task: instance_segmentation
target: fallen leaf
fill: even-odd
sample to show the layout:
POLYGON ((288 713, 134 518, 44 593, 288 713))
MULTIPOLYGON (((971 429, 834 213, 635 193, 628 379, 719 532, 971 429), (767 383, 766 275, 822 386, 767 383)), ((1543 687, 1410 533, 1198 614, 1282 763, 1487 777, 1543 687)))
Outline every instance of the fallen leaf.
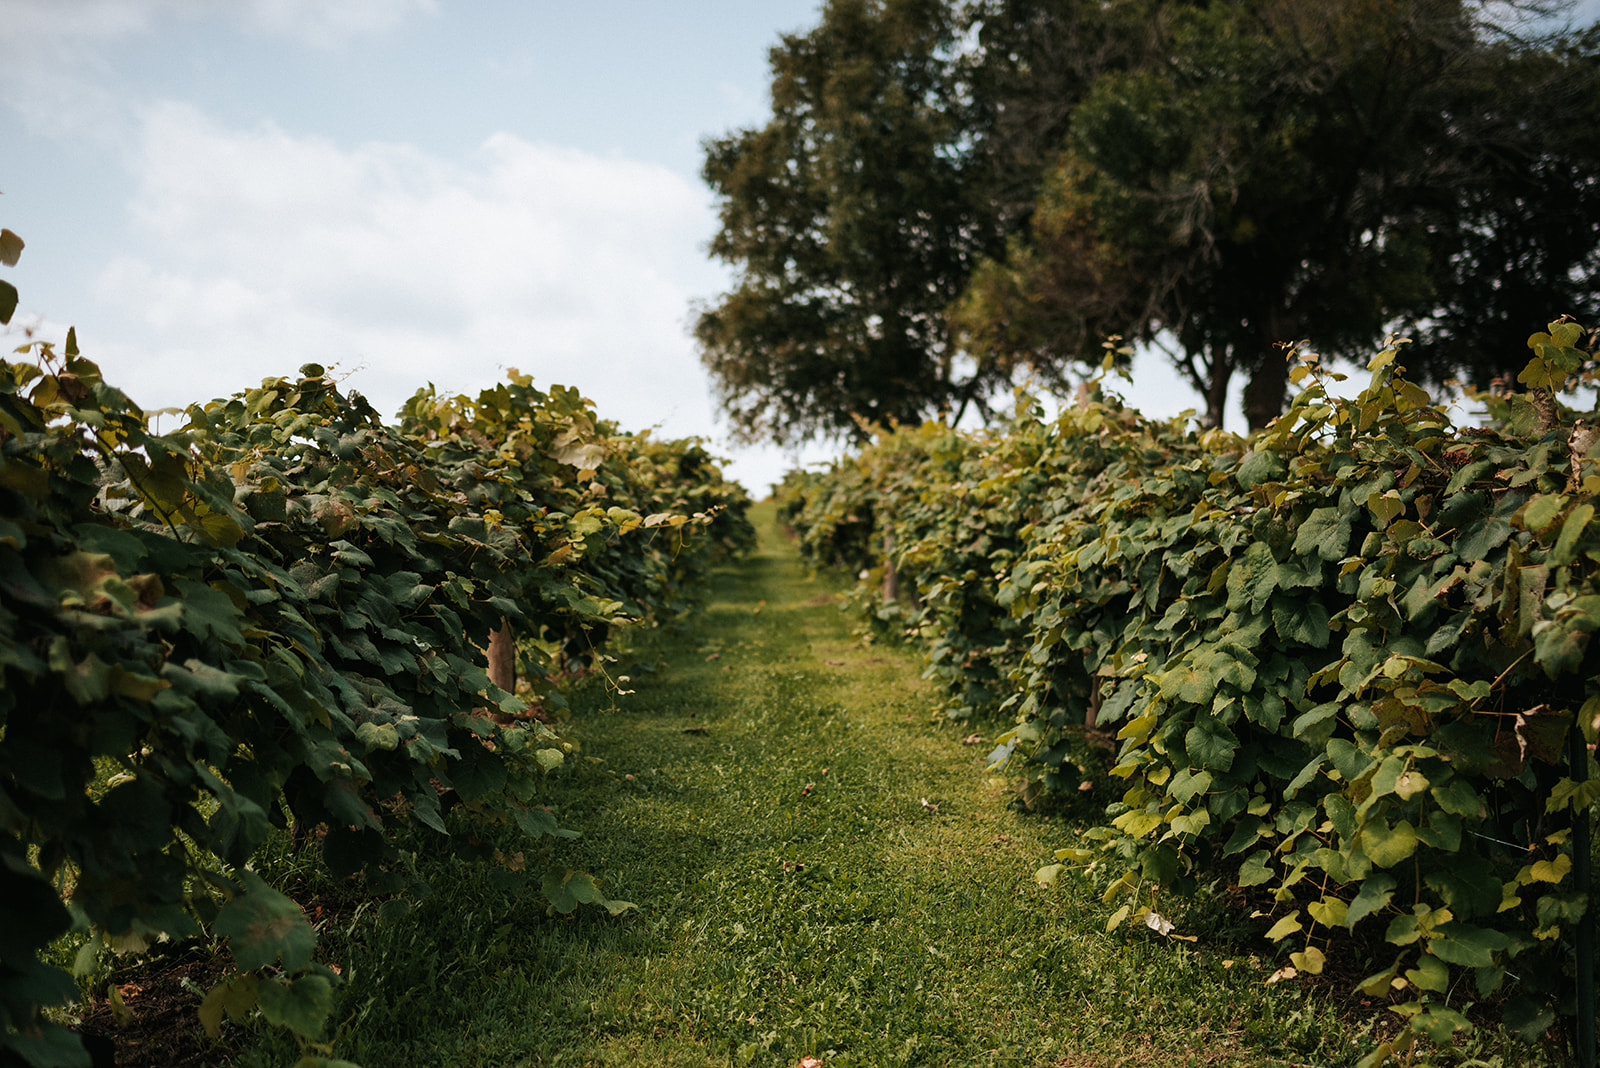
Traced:
POLYGON ((962 745, 969 746, 979 744, 985 740, 981 734, 972 734, 962 739, 962 745))
POLYGON ((797 1068, 823 1068, 824 1062, 819 1058, 807 1056, 801 1059, 797 1068))
POLYGON ((1162 935, 1168 935, 1175 929, 1173 924, 1154 910, 1150 910, 1145 916, 1146 926, 1162 935))
POLYGON ((814 782, 808 782, 801 792, 801 797, 809 796, 817 784, 814 782))
POLYGON ((1265 980, 1265 984, 1269 985, 1274 984, 1282 980, 1294 979, 1298 974, 1298 970, 1291 966, 1284 966, 1275 971, 1265 980))
POLYGON ((845 666, 846 662, 841 660, 824 659, 824 663, 829 666, 845 666))
POLYGON ((712 653, 706 657, 706 661, 709 662, 719 659, 721 655, 720 653, 712 653))
POLYGON ((938 812, 940 807, 936 804, 930 803, 926 797, 920 799, 920 802, 923 809, 932 812, 938 812))

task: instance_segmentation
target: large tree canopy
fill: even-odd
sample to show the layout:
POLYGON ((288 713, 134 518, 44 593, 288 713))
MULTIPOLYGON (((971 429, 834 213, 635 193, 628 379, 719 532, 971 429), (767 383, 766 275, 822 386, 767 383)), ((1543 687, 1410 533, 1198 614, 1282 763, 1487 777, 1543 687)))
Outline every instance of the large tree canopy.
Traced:
POLYGON ((857 418, 913 420, 947 406, 982 405, 1022 368, 1059 384, 1115 334, 1163 345, 1219 422, 1230 381, 1243 374, 1247 418, 1259 426, 1281 411, 1287 384, 1281 343, 1304 340, 1330 356, 1360 353, 1390 330, 1415 328, 1424 339, 1407 361, 1432 378, 1514 371, 1522 339, 1554 315, 1600 316, 1600 33, 1518 36, 1504 17, 1516 5, 1434 0, 974 0, 831 0, 818 27, 773 49, 773 116, 768 125, 707 143, 706 177, 721 199, 721 226, 711 250, 741 271, 736 289, 701 310, 695 333, 736 433, 785 441, 853 433, 857 418))
POLYGON ((1358 354, 1391 329, 1417 328, 1426 341, 1407 360, 1435 380, 1461 373, 1482 379, 1520 364, 1521 341, 1557 313, 1593 316, 1600 230, 1600 92, 1594 34, 1523 40, 1486 22, 1483 7, 1455 0, 1274 0, 1215 4, 1151 3, 1145 58, 1099 78, 1070 114, 1064 148, 1045 177, 1029 228, 979 269, 953 314, 962 341, 986 362, 1053 368, 1098 355, 1105 333, 1168 342, 1175 365, 1206 399, 1208 420, 1219 423, 1231 378, 1246 374, 1245 413, 1254 428, 1283 410, 1287 369, 1279 343, 1307 340, 1328 356, 1358 354))
POLYGON ((941 0, 831 0, 819 26, 808 34, 788 36, 771 52, 773 117, 767 125, 707 142, 704 177, 721 198, 721 224, 710 251, 742 271, 736 289, 699 313, 694 331, 736 435, 782 441, 855 433, 855 418, 915 420, 977 387, 959 380, 944 315, 984 238, 988 220, 968 203, 962 166, 965 110, 949 59, 956 23, 941 0))

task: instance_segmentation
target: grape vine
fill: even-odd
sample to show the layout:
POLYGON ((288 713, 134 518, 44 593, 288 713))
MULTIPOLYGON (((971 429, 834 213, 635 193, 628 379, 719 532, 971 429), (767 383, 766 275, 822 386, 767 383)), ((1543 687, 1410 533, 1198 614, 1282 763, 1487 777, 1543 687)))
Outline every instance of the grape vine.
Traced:
MULTIPOLYGON (((314 957, 315 937, 298 905, 251 871, 250 860, 275 827, 319 830, 322 856, 335 873, 366 872, 379 890, 400 828, 446 833, 445 804, 536 836, 571 836, 533 796, 542 777, 566 758, 560 737, 521 699, 490 684, 482 650, 503 620, 516 626, 536 706, 562 707, 553 681, 574 649, 592 658, 617 627, 665 620, 692 604, 694 583, 713 563, 751 543, 744 490, 726 481, 701 444, 622 433, 568 387, 541 392, 522 374, 471 399, 419 391, 393 426, 314 364, 226 399, 188 408, 182 428, 164 435, 79 352, 72 332, 61 349, 36 341, 0 367, 0 893, 0 1046, 38 1066, 87 1064, 77 1038, 42 1012, 77 996, 73 976, 40 962, 39 952, 72 927, 95 932, 82 964, 102 940, 124 948, 204 934, 227 939, 238 972, 210 992, 200 1011, 207 1028, 254 1011, 296 1033, 310 1063, 335 1063, 323 1036, 339 977, 314 957)), ((553 870, 544 881, 554 906, 568 912, 584 901, 618 909, 586 874, 553 870)))
POLYGON ((1533 337, 1522 392, 1488 396, 1489 426, 1462 425, 1401 372, 1402 344, 1372 359, 1370 385, 1353 400, 1334 398, 1313 358, 1291 354, 1298 394, 1283 417, 1252 438, 1144 419, 1107 395, 1046 420, 1026 401, 1005 431, 969 433, 934 424, 885 430, 855 457, 784 483, 781 507, 812 560, 860 572, 857 600, 868 618, 926 646, 930 674, 946 683, 952 714, 1014 713, 1017 725, 1002 739, 1025 798, 1077 790, 1083 725, 1114 733, 1121 796, 1080 840, 1065 843, 1040 881, 1083 867, 1105 879, 1110 927, 1153 911, 1160 895, 1215 881, 1265 896, 1264 936, 1287 947, 1291 967, 1310 975, 1374 940, 1387 950, 1368 962, 1362 993, 1385 1000, 1408 1026, 1369 1053, 1368 1064, 1494 1018, 1531 1040, 1573 1009, 1573 945, 1587 923, 1590 810, 1600 793, 1591 765, 1600 711, 1600 653, 1589 640, 1600 625, 1600 434, 1555 398, 1566 388, 1595 380, 1592 338, 1567 321, 1533 337))

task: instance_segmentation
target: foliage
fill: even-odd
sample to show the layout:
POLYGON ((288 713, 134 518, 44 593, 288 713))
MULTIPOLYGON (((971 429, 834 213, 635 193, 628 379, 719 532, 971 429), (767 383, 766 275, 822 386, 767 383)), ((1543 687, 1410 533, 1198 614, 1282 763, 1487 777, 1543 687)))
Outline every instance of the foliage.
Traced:
POLYGON ((735 433, 783 442, 858 434, 854 417, 918 421, 926 412, 983 396, 983 382, 959 380, 942 309, 956 296, 970 258, 986 238, 988 206, 969 198, 963 171, 963 102, 951 56, 957 26, 948 5, 937 0, 829 0, 815 30, 785 37, 771 53, 773 115, 768 124, 707 142, 704 176, 720 199, 720 224, 710 252, 741 272, 736 288, 700 312, 694 332, 735 433))
MULTIPOLYGON (((0 264, 13 267, 18 261, 24 246, 23 240, 10 229, 0 229, 0 264)), ((9 324, 18 303, 19 295, 14 285, 4 280, 0 280, 0 325, 9 324)))
POLYGON ((1600 705, 1591 635, 1600 625, 1600 529, 1593 525, 1597 434, 1559 409, 1551 393, 1592 375, 1596 365, 1579 326, 1564 321, 1535 336, 1521 379, 1529 393, 1491 398, 1500 423, 1464 429, 1400 372, 1398 345, 1371 360, 1372 382, 1354 401, 1331 398, 1313 362, 1296 362, 1289 377, 1302 388, 1286 414, 1251 439, 1146 421, 1109 398, 1082 405, 1047 424, 1026 408, 1005 437, 960 434, 938 426, 896 430, 825 475, 791 478, 786 509, 814 557, 864 569, 863 598, 929 649, 930 671, 947 677, 958 714, 978 704, 957 669, 977 666, 989 701, 1019 718, 997 760, 1027 761, 1023 798, 1078 790, 1075 732, 1088 718, 1120 742, 1112 772, 1126 787, 1099 827, 1058 852, 1058 861, 1106 873, 1112 925, 1153 908, 1158 890, 1185 890, 1218 878, 1271 899, 1269 938, 1286 944, 1300 973, 1367 966, 1360 988, 1409 1020, 1407 1035, 1442 1043, 1491 1006, 1509 1029, 1532 1038, 1568 1011, 1569 938, 1589 912, 1575 872, 1587 866, 1593 750, 1600 705), (882 604, 885 534, 902 601, 882 604), (1363 940, 1388 946, 1374 963, 1360 957, 1363 940))
POLYGON ((1600 157, 1594 122, 1597 26, 1584 33, 1518 40, 1463 0, 1381 3, 1292 0, 1282 3, 1131 3, 1149 18, 1125 29, 1143 43, 1142 53, 1073 96, 1061 153, 1044 178, 1028 234, 1014 234, 1004 254, 979 267, 954 314, 963 340, 983 359, 1051 366, 1094 359, 1100 338, 1112 332, 1144 340, 1171 338, 1175 366, 1206 400, 1208 423, 1218 426, 1233 375, 1248 375, 1243 406, 1252 429, 1282 412, 1287 387, 1274 345, 1308 339, 1325 354, 1355 357, 1388 330, 1420 328, 1427 340, 1412 365, 1435 382, 1466 372, 1482 387, 1496 374, 1515 372, 1501 360, 1536 325, 1525 309, 1553 307, 1592 318, 1600 248, 1600 193, 1588 179, 1600 157))
POLYGON ((1419 382, 1466 376, 1479 387, 1518 370, 1502 361, 1538 323, 1526 310, 1552 308, 1589 320, 1600 314, 1600 190, 1590 178, 1600 166, 1600 26, 1537 33, 1536 0, 1489 5, 1472 0, 1239 0, 1202 4, 1179 0, 835 0, 810 32, 786 37, 773 52, 772 115, 767 124, 707 142, 704 176, 721 203, 712 253, 739 271, 737 287, 701 311, 695 332, 726 416, 747 439, 864 438, 858 420, 913 423, 947 409, 983 413, 1023 374, 1058 392, 1098 361, 1108 335, 1161 345, 1204 400, 1209 425, 1219 425, 1232 383, 1245 376, 1244 410, 1253 429, 1281 413, 1289 391, 1277 345, 1308 340, 1326 355, 1357 358, 1391 330, 1423 338, 1410 358, 1419 382))
MULTIPOLYGON (((1066 873, 1048 893, 1033 883, 1030 861, 1047 852, 1061 828, 999 807, 953 724, 928 716, 936 698, 911 651, 856 643, 833 576, 807 576, 763 504, 754 509, 763 544, 745 565, 719 571, 693 628, 630 633, 616 653, 639 693, 619 702, 592 678, 572 689, 571 737, 585 755, 546 786, 565 808, 587 813, 584 838, 560 844, 566 863, 603 869, 616 894, 650 904, 621 925, 594 909, 561 923, 528 922, 525 903, 540 881, 531 873, 417 858, 432 891, 399 919, 370 909, 329 924, 329 939, 361 993, 348 1008, 342 1049, 367 1064, 628 1064, 794 1068, 804 1058, 875 1068, 1042 1063, 1241 1066, 1348 1063, 1360 1037, 1325 990, 1298 983, 1259 984, 1277 965, 1233 936, 1249 932, 1225 899, 1170 913, 1180 935, 1205 934, 1202 946, 1144 928, 1107 939, 1091 882, 1066 873), (1062 1027, 1061 1005, 1073 1005, 1072 1027, 1062 1027)), ((1546 1064, 1484 1034, 1472 1052, 1522 1065, 1546 1064)), ((237 1063, 274 1064, 253 1047, 237 1063)), ((486 835, 504 852, 517 848, 493 828, 486 835)))
MULTIPOLYGON (((1 944, 3 1045, 35 1065, 86 1063, 74 1037, 39 1014, 75 994, 71 976, 40 964, 37 951, 76 922, 95 932, 78 963, 91 969, 101 940, 121 950, 205 933, 228 940, 239 973, 211 992, 201 1010, 208 1030, 253 1010, 294 1032, 308 1058, 330 1055, 321 1039, 337 975, 313 958, 314 934, 298 906, 251 871, 250 859, 274 826, 318 833, 325 862, 337 874, 365 871, 372 893, 391 891, 392 834, 404 826, 446 832, 442 809, 451 805, 529 836, 570 835, 533 796, 542 777, 565 758, 559 738, 518 699, 489 684, 479 650, 504 616, 526 628, 535 658, 578 638, 598 646, 608 628, 684 608, 682 584, 712 557, 748 541, 743 491, 722 482, 699 445, 616 435, 574 390, 536 391, 521 375, 469 402, 414 398, 400 427, 385 426, 359 395, 343 396, 320 366, 187 411, 187 424, 170 435, 150 431, 144 412, 104 381, 69 333, 63 353, 35 343, 36 361, 0 364, 0 830, 8 934, 1 944)), ((536 662, 535 683, 547 687, 553 664, 536 662)))

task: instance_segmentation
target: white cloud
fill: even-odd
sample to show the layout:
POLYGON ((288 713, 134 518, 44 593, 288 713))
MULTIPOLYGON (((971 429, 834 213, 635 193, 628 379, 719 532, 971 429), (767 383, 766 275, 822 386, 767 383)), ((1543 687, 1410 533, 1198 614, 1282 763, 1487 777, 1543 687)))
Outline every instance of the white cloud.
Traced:
POLYGON ((265 125, 251 130, 224 129, 188 105, 168 104, 148 111, 136 160, 137 191, 129 208, 144 245, 107 265, 94 295, 129 321, 117 348, 99 351, 109 377, 147 407, 178 404, 233 392, 308 361, 360 369, 349 381, 388 415, 414 389, 431 380, 449 391, 476 391, 516 365, 542 384, 575 384, 624 425, 640 429, 666 419, 671 434, 702 432, 712 424, 706 390, 683 325, 690 296, 716 288, 719 279, 697 252, 698 239, 714 226, 705 195, 696 185, 662 167, 494 135, 463 163, 443 160, 406 145, 371 143, 350 147, 265 125))
POLYGON ((128 120, 127 101, 111 73, 108 51, 128 38, 158 33, 174 22, 220 20, 248 33, 283 39, 298 45, 323 50, 337 49, 354 40, 393 30, 411 18, 437 13, 435 0, 123 0, 0 0, 0 22, 6 47, 4 62, 0 64, 0 100, 16 111, 31 130, 62 139, 89 137, 119 145, 128 120))
POLYGON ((240 19, 250 29, 320 47, 340 44, 352 38, 390 31, 414 16, 437 13, 436 0, 248 0, 219 3, 215 0, 0 0, 0 17, 11 40, 34 49, 52 44, 102 42, 149 30, 164 17, 192 18, 217 17, 240 19))
POLYGON ((301 41, 319 48, 337 47, 349 39, 393 30, 413 16, 437 13, 436 0, 248 0, 244 7, 252 24, 271 34, 301 41))

